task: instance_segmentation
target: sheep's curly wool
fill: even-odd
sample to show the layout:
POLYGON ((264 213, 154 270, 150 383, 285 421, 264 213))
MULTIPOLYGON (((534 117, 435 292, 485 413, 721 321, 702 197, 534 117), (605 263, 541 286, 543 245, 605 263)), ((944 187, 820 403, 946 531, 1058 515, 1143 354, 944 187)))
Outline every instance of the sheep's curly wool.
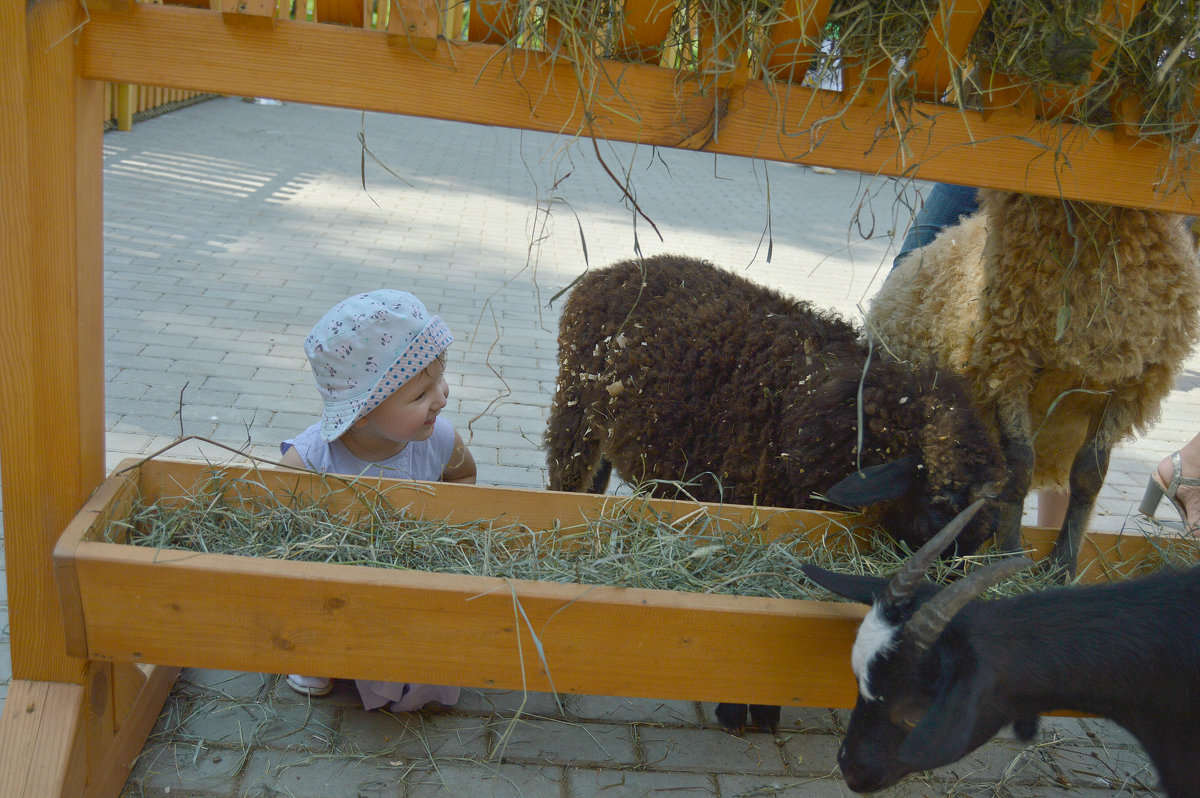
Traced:
MULTIPOLYGON (((880 521, 891 535, 916 546, 937 532, 999 475, 1000 454, 986 434, 960 381, 898 364, 877 350, 870 359, 859 330, 848 322, 692 257, 663 255, 586 272, 571 292, 560 321, 560 370, 546 438, 551 489, 576 491, 590 488, 607 461, 627 480, 693 480, 687 492, 698 500, 834 509, 816 497, 856 470, 914 455, 913 481, 904 496, 879 504, 880 521), (859 412, 864 420, 861 460, 858 455, 859 412)), ((959 539, 959 551, 972 550, 992 533, 986 514, 959 539)))
MULTIPOLYGON (((894 355, 920 363, 933 359, 940 368, 967 376, 980 414, 1019 469, 1022 434, 1031 442, 1033 462, 1025 489, 1070 486, 1073 498, 1059 546, 1075 535, 1070 567, 1095 499, 1111 447, 1121 438, 1144 432, 1157 420, 1161 405, 1200 332, 1200 286, 1195 249, 1180 217, 1163 213, 993 191, 980 192, 980 211, 904 258, 875 296, 867 317, 867 328, 894 355)), ((1006 498, 1024 501, 1023 492, 1006 498)))

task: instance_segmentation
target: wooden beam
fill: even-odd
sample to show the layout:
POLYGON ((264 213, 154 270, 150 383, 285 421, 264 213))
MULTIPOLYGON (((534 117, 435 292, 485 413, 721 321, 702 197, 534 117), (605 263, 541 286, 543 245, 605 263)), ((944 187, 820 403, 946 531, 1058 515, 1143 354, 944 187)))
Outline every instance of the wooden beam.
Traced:
POLYGON ((856 691, 847 663, 858 623, 867 608, 850 604, 711 595, 447 575, 318 563, 302 563, 84 542, 76 552, 90 657, 125 662, 186 662, 195 667, 273 672, 326 671, 346 678, 403 679, 468 686, 624 696, 833 707, 852 707, 856 691), (369 630, 387 617, 406 618, 403 648, 369 630), (137 618, 127 611, 136 594, 137 618), (736 685, 729 682, 729 673, 740 673, 736 685))
POLYGON ((103 85, 78 79, 71 33, 82 20, 83 9, 70 0, 48 0, 32 5, 16 30, 24 32, 22 51, 19 58, 6 59, 4 98, 23 104, 23 110, 4 114, 5 215, 6 281, 0 296, 0 343, 13 361, 0 375, 0 401, 20 423, 0 425, 0 441, 13 671, 15 679, 77 683, 83 678, 83 663, 66 655, 61 617, 51 574, 51 554, 58 535, 104 475, 104 440, 102 309, 101 128, 103 85))
POLYGON ((996 110, 988 116, 929 103, 915 103, 900 124, 874 105, 847 105, 832 93, 783 83, 774 90, 755 80, 724 102, 716 104, 688 74, 647 65, 606 62, 607 77, 589 82, 596 94, 581 103, 575 66, 495 45, 440 41, 433 52, 388 46, 384 33, 281 21, 271 31, 231 29, 208 11, 138 3, 130 15, 94 12, 77 45, 85 77, 355 108, 668 146, 691 146, 705 151, 949 182, 1140 207, 1200 214, 1200 194, 1180 187, 1200 185, 1200 164, 1174 164, 1183 172, 1173 172, 1166 148, 1120 139, 1109 132, 1042 123, 1014 110, 996 110), (719 138, 703 135, 719 121, 719 138), (382 79, 363 83, 361 74, 379 75, 382 79))
POLYGON ((103 84, 78 78, 72 35, 84 21, 81 7, 72 0, 43 0, 32 5, 6 4, 1 11, 0 94, 6 110, 0 121, 0 214, 6 282, 0 297, 0 343, 15 361, 0 374, 0 399, 23 423, 0 426, 0 466, 3 470, 5 535, 13 678, 0 722, 0 797, 116 795, 129 771, 113 771, 116 762, 132 763, 166 695, 161 679, 132 690, 128 664, 87 663, 66 654, 63 622, 51 573, 51 552, 59 533, 104 474, 104 432, 102 318, 102 152, 103 84), (59 454, 47 459, 45 446, 59 454))
POLYGON ((468 23, 468 40, 503 45, 515 37, 519 26, 519 15, 518 0, 471 0, 471 11, 468 23))
POLYGON ((619 60, 646 63, 657 63, 664 47, 677 6, 675 0, 624 0, 620 24, 616 32, 614 50, 619 60))
POLYGON ((121 131, 132 131, 136 87, 127 83, 116 84, 117 129, 121 131))
POLYGON ((990 0, 948 0, 938 4, 923 44, 918 50, 911 68, 915 78, 917 96, 922 99, 937 102, 953 82, 965 59, 967 49, 990 4, 990 0))
POLYGON ((766 50, 765 63, 775 80, 798 83, 803 79, 811 66, 810 62, 816 50, 815 44, 821 40, 831 5, 833 0, 792 0, 783 5, 767 33, 769 44, 766 50))
POLYGON ((444 35, 445 13, 438 0, 388 0, 389 6, 386 29, 389 43, 397 46, 406 45, 429 51, 435 48, 437 36, 444 35))
POLYGON ((74 767, 84 741, 80 733, 84 709, 84 689, 82 685, 18 679, 10 683, 0 721, 0 795, 4 798, 26 798, 30 796, 56 798, 82 795, 86 774, 74 767))
POLYGON ((0 720, 0 798, 110 798, 119 794, 179 673, 179 668, 156 666, 141 667, 125 663, 92 663, 85 685, 15 679, 10 685, 0 720))

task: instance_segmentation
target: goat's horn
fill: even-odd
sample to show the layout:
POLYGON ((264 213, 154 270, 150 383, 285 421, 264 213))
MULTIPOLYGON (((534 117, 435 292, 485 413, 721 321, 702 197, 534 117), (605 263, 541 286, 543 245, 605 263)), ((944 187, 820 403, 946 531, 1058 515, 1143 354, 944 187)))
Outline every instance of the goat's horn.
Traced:
POLYGON ((951 543, 985 503, 985 499, 979 499, 962 511, 936 535, 919 548, 891 578, 887 586, 882 602, 886 606, 893 606, 908 600, 915 592, 918 585, 923 581, 925 574, 936 559, 951 543))
POLYGON ((1023 556, 1013 556, 988 565, 957 581, 939 592, 917 610, 908 621, 903 630, 904 638, 921 650, 926 650, 934 644, 950 621, 959 610, 990 587, 1008 578, 1033 564, 1033 560, 1023 556))

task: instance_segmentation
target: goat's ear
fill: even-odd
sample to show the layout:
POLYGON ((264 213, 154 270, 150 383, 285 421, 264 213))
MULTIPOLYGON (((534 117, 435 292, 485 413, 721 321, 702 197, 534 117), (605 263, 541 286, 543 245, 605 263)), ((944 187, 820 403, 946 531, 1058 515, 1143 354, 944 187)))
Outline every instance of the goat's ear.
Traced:
POLYGON ((869 467, 847 476, 824 493, 825 500, 848 507, 862 507, 902 496, 908 492, 917 473, 920 460, 916 454, 910 454, 889 463, 869 467))
POLYGON ((801 564, 801 571, 812 581, 831 592, 864 604, 872 604, 876 595, 886 588, 887 580, 882 578, 862 575, 835 573, 810 564, 801 564))
POLYGON ((973 750, 972 742, 979 719, 979 706, 986 688, 986 680, 977 672, 949 683, 930 706, 922 719, 897 750, 898 759, 913 770, 931 770, 954 762, 973 750))

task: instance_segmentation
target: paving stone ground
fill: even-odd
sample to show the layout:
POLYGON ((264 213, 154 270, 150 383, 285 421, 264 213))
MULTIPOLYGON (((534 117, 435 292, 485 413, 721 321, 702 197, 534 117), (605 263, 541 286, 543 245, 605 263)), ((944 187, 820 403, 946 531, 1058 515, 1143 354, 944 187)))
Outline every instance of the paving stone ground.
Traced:
MULTIPOLYGON (((539 447, 554 380, 557 294, 585 269, 644 252, 676 251, 706 257, 765 283, 856 319, 891 263, 893 234, 904 231, 919 186, 850 173, 820 174, 804 167, 626 145, 601 144, 512 130, 296 105, 267 106, 222 97, 105 135, 105 351, 108 466, 156 451, 183 434, 205 437, 265 457, 276 457, 278 441, 308 426, 320 410, 300 344, 314 320, 344 296, 382 286, 409 289, 446 320, 458 340, 451 349, 449 415, 469 439, 483 484, 543 488, 544 459, 539 447), (607 173, 628 176, 628 192, 607 173)), ((435 796, 813 796, 847 796, 834 756, 845 712, 787 708, 780 736, 732 737, 714 729, 711 704, 633 699, 467 690, 453 710, 401 715, 361 711, 345 682, 328 698, 309 701, 292 694, 276 676, 186 669, 124 791, 127 796, 321 796, 435 796)), ((1001 737, 961 762, 882 793, 888 796, 1112 796, 1146 792, 1156 781, 1137 745, 1115 725, 1095 719, 1049 718, 1034 746, 1001 737)), ((1191 360, 1153 433, 1116 451, 1093 526, 1108 531, 1128 526, 1151 467, 1196 431, 1200 361, 1191 360)), ((221 458, 220 448, 190 441, 170 456, 221 458)), ((0 643, 0 700, 9 676, 6 615, 0 643)))

